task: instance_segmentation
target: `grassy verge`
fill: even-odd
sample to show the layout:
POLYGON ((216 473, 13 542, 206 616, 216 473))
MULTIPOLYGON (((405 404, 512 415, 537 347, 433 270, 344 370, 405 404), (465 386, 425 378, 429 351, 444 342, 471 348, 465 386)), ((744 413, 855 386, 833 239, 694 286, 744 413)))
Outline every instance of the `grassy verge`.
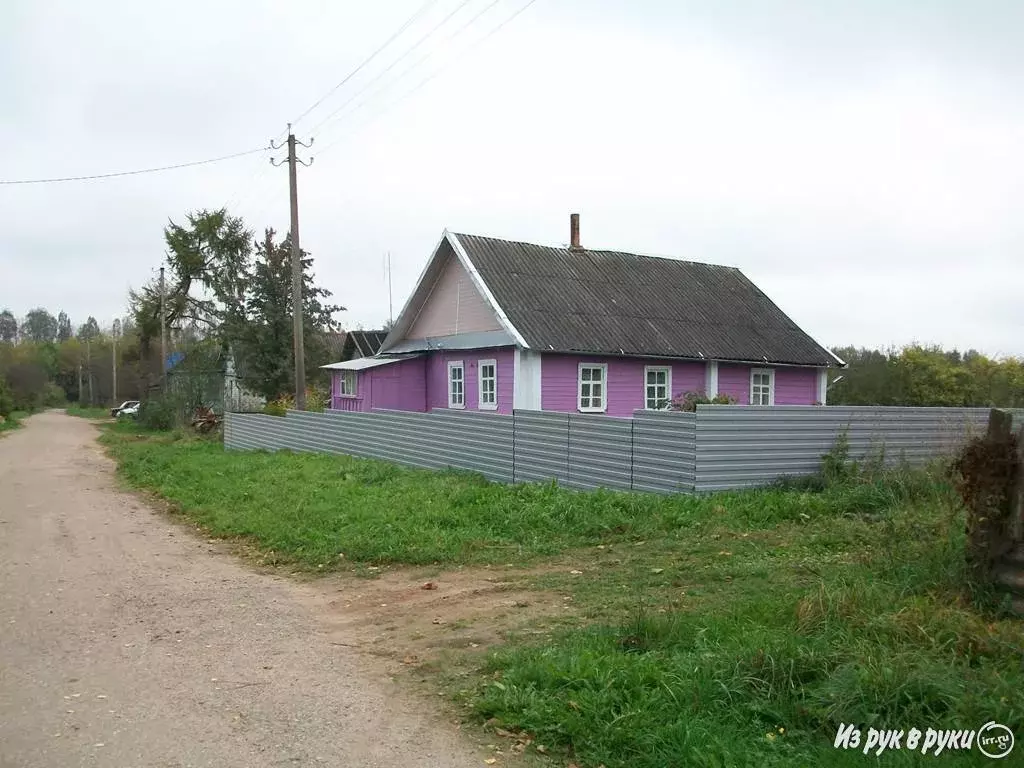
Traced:
POLYGON ((5 432, 12 431, 22 426, 21 421, 31 414, 29 412, 21 411, 14 411, 4 419, 0 420, 0 434, 5 432))
POLYGON ((75 404, 67 405, 66 412, 68 415, 90 419, 110 419, 110 409, 102 407, 94 407, 82 406, 75 404))
MULTIPOLYGON (((962 523, 939 507, 896 508, 882 521, 836 518, 796 526, 784 523, 767 532, 709 527, 689 545, 614 546, 587 560, 578 554, 574 568, 584 573, 546 575, 538 581, 571 597, 589 620, 584 626, 563 627, 544 642, 515 640, 492 656, 484 669, 452 682, 475 714, 508 730, 528 732, 539 743, 558 746, 582 766, 654 768, 667 765, 724 766, 861 765, 871 761, 859 751, 837 752, 832 745, 840 723, 856 723, 859 727, 976 729, 992 719, 1020 732, 1024 724, 1024 678, 1020 621, 982 616, 959 595, 962 523)), ((883 765, 916 765, 924 757, 894 752, 882 756, 883 765)), ((944 765, 976 765, 980 756, 976 750, 966 755, 943 754, 944 765)))
POLYGON ((909 486, 902 489, 868 485, 840 496, 771 490, 704 497, 568 491, 552 485, 500 486, 465 473, 421 471, 372 460, 326 455, 224 451, 218 443, 202 440, 185 441, 172 437, 141 440, 130 439, 131 425, 104 438, 129 483, 155 492, 177 505, 193 520, 215 535, 244 537, 285 562, 311 568, 336 566, 340 553, 354 562, 424 564, 504 564, 555 555, 575 547, 652 538, 689 539, 689 529, 708 523, 741 527, 761 527, 837 516, 847 509, 880 510, 890 503, 893 494, 918 492, 909 486))
MULTIPOLYGON (((461 473, 424 472, 351 457, 224 452, 219 444, 175 435, 153 436, 125 423, 110 427, 104 439, 129 484, 159 493, 213 535, 245 538, 275 561, 310 569, 339 568, 348 563, 471 564, 542 564, 530 586, 563 593, 577 617, 547 622, 548 634, 513 637, 481 666, 476 656, 447 671, 449 684, 468 712, 497 729, 495 741, 507 738, 586 768, 660 768, 667 765, 723 766, 863 765, 875 759, 831 747, 840 723, 863 727, 977 729, 992 719, 1020 733, 1024 723, 1024 682, 1020 622, 981 615, 962 598, 963 518, 945 482, 926 473, 841 473, 827 482, 703 497, 571 492, 549 485, 501 486, 461 473)), ((903 750, 882 755, 884 765, 914 765, 925 758, 903 750)), ((944 765, 977 764, 976 751, 943 753, 944 765)))

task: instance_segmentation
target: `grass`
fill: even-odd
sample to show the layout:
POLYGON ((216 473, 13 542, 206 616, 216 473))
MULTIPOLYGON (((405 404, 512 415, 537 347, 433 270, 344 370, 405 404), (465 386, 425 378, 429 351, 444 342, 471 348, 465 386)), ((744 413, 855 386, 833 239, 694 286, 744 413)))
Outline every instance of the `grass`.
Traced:
POLYGON ((94 407, 82 406, 75 404, 71 404, 66 407, 66 412, 68 415, 90 419, 110 419, 110 409, 102 407, 94 407))
MULTIPOLYGON (((963 595, 963 515, 947 483, 935 474, 868 467, 830 473, 816 482, 792 481, 764 490, 699 497, 567 491, 551 485, 503 486, 464 473, 419 471, 365 459, 305 454, 225 452, 218 443, 175 435, 153 436, 130 424, 111 425, 103 438, 129 484, 158 493, 212 535, 244 538, 274 561, 319 571, 352 564, 538 564, 527 586, 562 593, 575 611, 545 621, 546 634, 512 637, 481 664, 475 655, 447 671, 449 686, 467 713, 506 732, 525 734, 554 757, 588 768, 660 768, 667 765, 720 766, 865 765, 875 760, 831 747, 840 723, 857 723, 859 727, 976 729, 993 719, 1020 733, 1024 724, 1024 677, 1020 622, 981 613, 963 595)), ((882 755, 885 765, 913 765, 925 758, 902 751, 882 755)), ((977 751, 941 755, 944 765, 977 764, 977 751)))
POLYGON ((31 413, 24 411, 14 411, 5 418, 7 419, 0 420, 0 434, 20 428, 22 426, 21 421, 29 416, 31 413))
MULTIPOLYGON (((461 680, 461 699, 480 719, 530 733, 537 742, 557 746, 581 766, 654 768, 667 765, 722 766, 863 765, 864 754, 838 752, 831 747, 840 723, 855 723, 862 728, 978 728, 993 719, 1020 733, 1024 722, 1024 683, 1020 621, 983 616, 959 595, 962 527, 942 509, 908 507, 896 511, 883 522, 825 520, 797 532, 784 525, 772 533, 791 543, 780 552, 739 532, 681 552, 660 544, 643 558, 632 551, 620 565, 592 561, 581 576, 547 585, 564 590, 583 610, 587 623, 554 631, 544 642, 516 640, 494 654, 481 673, 461 680)), ((916 765, 922 755, 884 754, 884 765, 916 765)), ((945 765, 978 764, 978 753, 943 755, 945 765)))
POLYGON ((130 439, 132 424, 103 438, 128 482, 167 498, 213 535, 244 538, 282 561, 309 568, 337 566, 341 552, 349 562, 424 564, 502 564, 552 556, 573 548, 610 542, 656 538, 687 539, 692 528, 709 523, 762 527, 882 509, 895 490, 867 485, 840 498, 775 489, 710 497, 649 495, 608 492, 579 493, 544 484, 511 486, 494 484, 468 473, 422 471, 368 459, 329 455, 224 451, 218 442, 169 438, 130 439))

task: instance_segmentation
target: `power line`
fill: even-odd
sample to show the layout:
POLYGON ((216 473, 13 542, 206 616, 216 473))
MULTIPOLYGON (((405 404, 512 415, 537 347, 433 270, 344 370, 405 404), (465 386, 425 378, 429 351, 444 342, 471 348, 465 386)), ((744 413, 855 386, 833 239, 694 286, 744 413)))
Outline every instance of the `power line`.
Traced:
POLYGON ((352 131, 339 137, 334 141, 319 150, 318 157, 343 140, 369 125, 375 122, 396 106, 411 97, 424 86, 442 73, 462 57, 492 37, 536 2, 536 0, 529 0, 526 4, 491 30, 486 35, 472 43, 419 83, 396 100, 392 102, 370 119, 360 124, 352 131))
POLYGON ((350 80, 398 37, 428 9, 435 4, 438 0, 427 0, 410 18, 378 48, 365 59, 353 70, 349 73, 323 96, 315 102, 298 116, 290 122, 296 124, 311 112, 350 80))
MULTIPOLYGON (((376 96, 394 86, 409 74, 415 70, 425 61, 430 58, 436 53, 436 49, 426 53, 418 59, 389 83, 378 89, 366 99, 356 104, 354 109, 350 110, 348 114, 352 114, 364 105, 373 100, 376 96)), ((502 0, 493 0, 484 7, 455 31, 442 41, 441 45, 450 42, 460 35, 469 27, 501 1, 502 0)), ((345 118, 345 113, 339 114, 345 106, 353 101, 360 93, 365 92, 366 88, 364 88, 323 120, 313 129, 314 131, 340 118, 345 118)), ((367 86, 372 85, 372 80, 367 86)))
POLYGON ((415 50, 468 4, 472 0, 462 0, 458 6, 428 32, 402 54, 385 69, 365 84, 363 88, 358 91, 341 105, 328 115, 309 131, 312 135, 320 128, 382 77, 415 50))
POLYGON ((15 180, 0 180, 0 185, 19 185, 68 182, 94 180, 153 173, 204 165, 220 162, 261 152, 267 151, 271 147, 261 147, 223 156, 202 160, 151 168, 91 175, 37 179, 15 180))

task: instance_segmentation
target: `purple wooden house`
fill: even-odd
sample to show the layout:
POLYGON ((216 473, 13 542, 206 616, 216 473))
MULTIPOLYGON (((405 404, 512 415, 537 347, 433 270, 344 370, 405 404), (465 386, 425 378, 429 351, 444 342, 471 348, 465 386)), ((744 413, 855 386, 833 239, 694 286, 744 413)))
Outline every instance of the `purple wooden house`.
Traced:
POLYGON ((580 247, 578 216, 572 216, 570 248, 551 247, 445 232, 396 322, 376 355, 328 365, 333 371, 332 400, 334 409, 356 411, 387 409, 422 411, 444 408, 510 413, 514 409, 593 413, 629 417, 637 409, 660 408, 672 397, 691 391, 728 394, 742 404, 825 404, 828 369, 845 364, 804 332, 736 268, 580 247))

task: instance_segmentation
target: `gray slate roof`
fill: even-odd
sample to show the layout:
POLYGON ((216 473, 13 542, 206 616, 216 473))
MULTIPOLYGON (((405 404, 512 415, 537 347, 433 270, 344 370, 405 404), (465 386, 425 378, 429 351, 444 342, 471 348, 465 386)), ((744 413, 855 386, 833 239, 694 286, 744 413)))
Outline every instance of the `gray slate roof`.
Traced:
POLYGON ((530 347, 539 350, 762 362, 805 365, 837 365, 836 359, 796 325, 759 289, 736 268, 619 252, 586 249, 578 251, 470 235, 457 234, 459 241, 502 310, 530 347))

